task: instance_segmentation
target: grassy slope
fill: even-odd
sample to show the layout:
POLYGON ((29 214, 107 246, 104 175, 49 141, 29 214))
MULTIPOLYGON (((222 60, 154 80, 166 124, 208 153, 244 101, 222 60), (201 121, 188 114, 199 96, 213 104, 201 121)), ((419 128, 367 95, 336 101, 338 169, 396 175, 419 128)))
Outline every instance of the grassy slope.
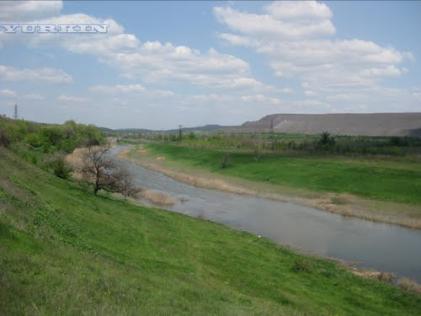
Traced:
POLYGON ((380 282, 358 278, 331 262, 299 256, 268 241, 246 233, 233 231, 223 226, 169 212, 137 206, 105 196, 96 197, 76 184, 59 179, 19 159, 14 154, 0 150, 0 314, 77 314, 84 313, 111 314, 219 314, 336 315, 340 314, 365 315, 417 315, 421 309, 421 298, 380 282))
POLYGON ((419 163, 406 161, 392 161, 377 159, 372 160, 360 158, 349 159, 338 157, 296 156, 298 157, 263 155, 257 162, 252 153, 230 153, 231 166, 224 169, 219 168, 224 152, 208 149, 197 149, 189 147, 161 144, 149 144, 148 148, 155 154, 162 154, 171 159, 177 160, 189 165, 201 167, 211 171, 255 181, 266 182, 322 192, 349 193, 364 197, 382 200, 415 204, 421 204, 421 168, 419 163))

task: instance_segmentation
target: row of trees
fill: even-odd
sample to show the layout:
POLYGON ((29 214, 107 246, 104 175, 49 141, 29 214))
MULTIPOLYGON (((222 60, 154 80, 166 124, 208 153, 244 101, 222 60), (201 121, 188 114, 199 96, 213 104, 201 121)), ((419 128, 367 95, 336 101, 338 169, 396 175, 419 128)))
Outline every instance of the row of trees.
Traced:
POLYGON ((110 147, 106 142, 105 138, 99 129, 91 125, 78 124, 73 121, 69 121, 62 125, 41 124, 20 120, 16 120, 0 117, 0 147, 10 147, 16 154, 40 167, 51 171, 57 176, 64 179, 69 178, 72 172, 77 173, 82 181, 87 182, 93 186, 93 191, 96 195, 100 190, 120 193, 126 196, 134 196, 138 192, 129 173, 112 159, 109 154, 110 147), (80 163, 76 165, 70 164, 65 157, 79 147, 81 147, 80 163))
POLYGON ((216 133, 185 135, 180 143, 176 134, 161 135, 155 134, 148 135, 148 141, 158 141, 179 143, 188 146, 202 148, 210 148, 225 151, 249 151, 254 152, 256 157, 258 157, 265 152, 279 153, 288 151, 292 152, 313 153, 349 154, 370 155, 396 155, 417 154, 421 154, 421 138, 405 136, 401 137, 396 136, 390 137, 357 136, 333 135, 327 132, 316 135, 283 134, 274 132, 254 133, 241 133, 220 132, 216 133))
POLYGON ((105 142, 105 138, 99 129, 92 125, 88 125, 78 124, 73 121, 67 121, 62 125, 42 124, 21 120, 13 120, 2 117, 0 119, 0 133, 2 140, 2 144, 17 144, 30 146, 31 149, 41 151, 45 153, 53 153, 59 151, 69 153, 73 151, 76 147, 101 144, 105 142))

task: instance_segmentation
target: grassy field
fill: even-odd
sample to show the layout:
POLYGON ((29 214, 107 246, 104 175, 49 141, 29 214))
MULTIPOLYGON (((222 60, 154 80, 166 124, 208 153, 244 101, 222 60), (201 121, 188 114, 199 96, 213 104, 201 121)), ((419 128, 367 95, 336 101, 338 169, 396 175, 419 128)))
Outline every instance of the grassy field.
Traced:
POLYGON ((83 186, 56 177, 19 158, 10 152, 0 148, 0 315, 93 314, 109 315, 122 314, 190 314, 194 315, 213 314, 243 315, 250 314, 287 315, 418 315, 421 309, 421 297, 379 281, 359 278, 332 262, 295 254, 268 241, 246 233, 234 231, 223 226, 169 212, 142 207, 105 195, 96 197, 83 186))
MULTIPOLYGON (((367 155, 397 157, 401 157, 416 156, 421 154, 421 138, 412 137, 382 136, 357 136, 335 135, 327 133, 317 135, 261 132, 260 133, 252 132, 219 131, 210 133, 194 132, 182 133, 182 145, 210 149, 244 151, 242 152, 253 151, 270 152, 276 154, 283 154, 286 152, 292 152, 313 155, 317 153, 327 154, 354 155, 367 155)), ((125 142, 133 144, 139 143, 139 141, 148 141, 172 143, 180 143, 180 139, 179 134, 171 133, 151 133, 147 134, 135 133, 116 132, 113 136, 119 138, 125 142)))
POLYGON ((349 193, 366 198, 419 205, 421 201, 421 166, 418 162, 405 158, 394 158, 388 159, 380 157, 361 157, 348 158, 344 156, 332 155, 289 154, 285 155, 266 153, 261 153, 257 159, 254 152, 232 152, 215 149, 160 143, 147 144, 148 150, 157 155, 163 155, 167 158, 179 161, 187 165, 198 167, 217 173, 241 178, 249 180, 306 189, 319 192, 349 193), (227 162, 226 168, 220 167, 225 155, 227 162))

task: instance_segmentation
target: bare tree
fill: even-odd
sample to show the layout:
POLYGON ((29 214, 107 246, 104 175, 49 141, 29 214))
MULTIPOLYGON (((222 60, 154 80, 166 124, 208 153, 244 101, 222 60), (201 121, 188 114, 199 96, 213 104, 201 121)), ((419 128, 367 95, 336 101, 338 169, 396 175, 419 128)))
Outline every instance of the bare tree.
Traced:
POLYGON ((101 190, 120 193, 126 196, 134 196, 137 192, 130 175, 126 170, 116 164, 108 155, 110 147, 108 146, 89 146, 83 155, 83 164, 80 171, 83 179, 94 184, 94 193, 95 195, 101 190))
POLYGON ((133 197, 137 195, 141 190, 140 188, 136 187, 130 174, 127 170, 121 167, 118 167, 112 175, 113 181, 112 180, 114 191, 122 194, 126 197, 132 196, 133 197))

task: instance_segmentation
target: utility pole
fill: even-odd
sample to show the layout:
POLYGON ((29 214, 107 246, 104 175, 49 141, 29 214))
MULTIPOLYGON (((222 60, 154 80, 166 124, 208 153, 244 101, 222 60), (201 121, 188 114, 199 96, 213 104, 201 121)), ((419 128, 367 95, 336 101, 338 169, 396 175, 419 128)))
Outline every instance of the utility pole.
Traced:
POLYGON ((179 140, 181 143, 182 139, 182 125, 179 125, 179 140))
POLYGON ((17 120, 18 118, 18 106, 16 103, 14 106, 14 119, 17 120))

